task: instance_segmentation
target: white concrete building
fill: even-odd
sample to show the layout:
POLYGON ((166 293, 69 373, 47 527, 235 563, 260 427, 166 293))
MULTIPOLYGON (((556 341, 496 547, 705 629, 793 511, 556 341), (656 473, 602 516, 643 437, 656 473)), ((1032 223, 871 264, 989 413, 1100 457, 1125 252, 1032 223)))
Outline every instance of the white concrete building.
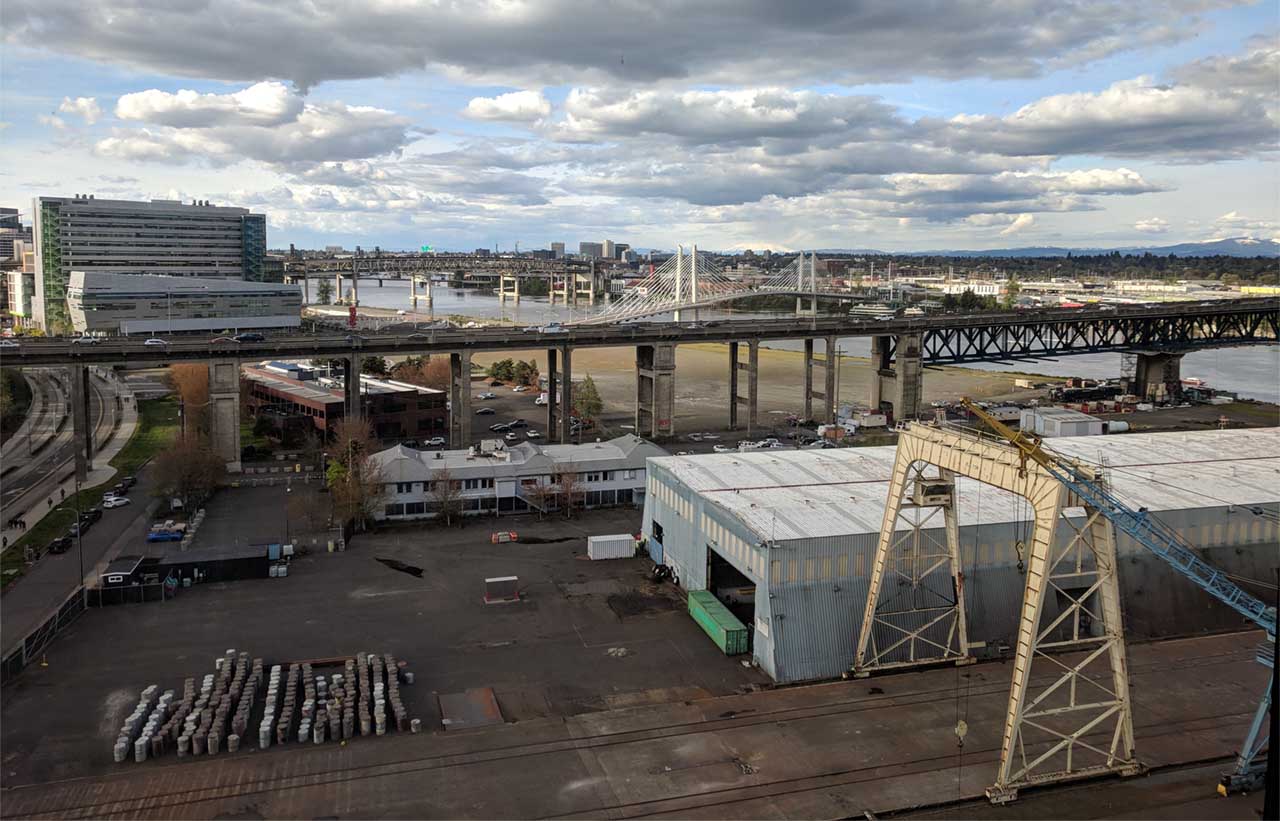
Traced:
POLYGON ((46 329, 67 323, 66 293, 72 271, 226 278, 263 281, 266 255, 266 217, 243 208, 211 206, 204 200, 187 204, 174 200, 153 200, 149 202, 97 199, 90 195, 70 197, 38 197, 33 202, 36 260, 34 319, 46 329))
POLYGON ((133 334, 161 334, 200 331, 238 330, 299 327, 301 322, 301 285, 249 282, 238 280, 72 271, 66 299, 71 327, 78 333, 133 334))
POLYGON ((571 473, 575 504, 587 508, 644 504, 646 481, 646 459, 668 455, 667 451, 635 435, 625 435, 611 440, 577 445, 540 445, 527 441, 506 448, 500 441, 486 442, 483 447, 449 451, 421 451, 398 445, 372 456, 381 469, 387 492, 380 512, 374 517, 380 520, 403 520, 435 517, 438 509, 437 483, 448 479, 459 493, 463 513, 471 515, 511 513, 555 509, 562 503, 558 474, 571 473))

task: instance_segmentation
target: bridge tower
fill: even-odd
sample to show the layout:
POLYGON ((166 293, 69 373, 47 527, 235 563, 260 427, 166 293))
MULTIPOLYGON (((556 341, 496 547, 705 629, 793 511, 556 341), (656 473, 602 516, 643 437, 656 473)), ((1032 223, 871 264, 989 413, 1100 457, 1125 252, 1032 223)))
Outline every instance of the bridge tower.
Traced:
POLYGON ((837 337, 831 336, 825 338, 825 353, 823 359, 814 359, 814 338, 804 339, 804 373, 805 381, 804 420, 814 419, 813 400, 818 398, 822 403, 822 413, 818 421, 825 423, 834 423, 836 416, 836 355, 837 337), (824 370, 824 390, 814 391, 814 365, 821 366, 824 370))
POLYGON ((747 404, 747 430, 750 434, 758 424, 758 398, 759 340, 747 340, 748 358, 745 362, 739 360, 739 342, 733 341, 728 342, 730 366, 729 393, 729 430, 739 430, 739 421, 738 408, 739 404, 747 404), (739 373, 745 370, 747 381, 747 395, 744 397, 739 394, 739 373))
POLYGON ((674 435, 676 345, 672 343, 660 343, 649 345, 639 345, 636 349, 636 383, 637 387, 635 425, 637 435, 653 438, 662 438, 674 435))

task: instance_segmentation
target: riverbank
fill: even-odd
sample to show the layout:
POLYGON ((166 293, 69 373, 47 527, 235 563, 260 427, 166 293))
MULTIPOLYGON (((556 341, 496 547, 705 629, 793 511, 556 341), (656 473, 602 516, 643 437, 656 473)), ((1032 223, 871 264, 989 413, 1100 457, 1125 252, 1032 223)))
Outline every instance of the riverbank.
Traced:
MULTIPOLYGON (((730 365, 727 345, 712 343, 679 345, 676 350, 676 395, 675 424, 677 432, 724 429, 728 418, 730 365)), ((635 375, 634 352, 629 348, 580 348, 573 352, 573 375, 576 380, 590 374, 604 402, 603 421, 608 433, 615 433, 634 421, 635 375)), ((765 428, 784 427, 787 415, 803 413, 804 362, 802 352, 761 347, 759 354, 758 398, 760 425, 765 428)), ((1013 382, 1027 374, 1010 372, 982 371, 950 366, 925 369, 924 401, 953 401, 962 397, 983 398, 1033 396, 1041 392, 1017 389, 1013 382)), ((837 381, 839 402, 866 407, 870 394, 873 371, 868 358, 846 356, 840 358, 837 381)), ((481 367, 509 356, 535 360, 542 372, 546 371, 545 351, 534 350, 517 353, 476 353, 472 360, 481 367)), ((824 378, 821 368, 815 368, 815 387, 820 389, 824 378)), ((739 393, 746 395, 745 374, 740 375, 739 393)))

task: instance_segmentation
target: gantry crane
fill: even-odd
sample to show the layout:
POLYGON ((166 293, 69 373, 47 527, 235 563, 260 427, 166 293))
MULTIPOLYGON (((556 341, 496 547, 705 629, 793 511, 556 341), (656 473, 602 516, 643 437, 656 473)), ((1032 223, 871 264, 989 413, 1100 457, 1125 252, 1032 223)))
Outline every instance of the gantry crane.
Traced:
MULTIPOLYGON (((1039 438, 1009 427, 966 398, 961 402, 967 410, 1016 448, 1024 461, 1031 460, 1057 479, 1084 503, 1197 586, 1265 631, 1268 643, 1258 649, 1257 660, 1270 668, 1274 664, 1277 623, 1276 610, 1237 585, 1226 574, 1199 558, 1177 533, 1141 508, 1135 511, 1108 490, 1096 476, 1082 470, 1080 465, 1045 448, 1039 438)), ((1224 774, 1218 789, 1222 794, 1255 789, 1262 784, 1265 774, 1265 758, 1262 754, 1269 737, 1263 728, 1271 702, 1271 689, 1269 684, 1261 699, 1232 771, 1224 774)))

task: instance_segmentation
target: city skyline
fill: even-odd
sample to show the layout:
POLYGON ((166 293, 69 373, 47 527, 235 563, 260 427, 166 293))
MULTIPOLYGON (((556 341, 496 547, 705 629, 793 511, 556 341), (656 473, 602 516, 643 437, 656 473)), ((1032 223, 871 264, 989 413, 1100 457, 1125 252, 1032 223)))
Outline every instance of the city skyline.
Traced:
POLYGON ((270 246, 400 248, 532 248, 612 237, 640 248, 696 243, 708 249, 851 247, 896 251, 1048 245, 1095 247, 1162 245, 1237 236, 1277 238, 1275 138, 1280 122, 1276 17, 1263 3, 1100 3, 1072 10, 1053 4, 987 5, 922 17, 893 6, 778 15, 767 5, 670 4, 661 14, 607 7, 579 9, 552 3, 432 11, 409 6, 315 15, 280 3, 273 12, 232 3, 193 12, 145 2, 93 5, 14 2, 7 9, 3 129, 11 162, 0 176, 0 202, 28 211, 33 197, 88 192, 115 199, 202 199, 267 213, 270 246))

